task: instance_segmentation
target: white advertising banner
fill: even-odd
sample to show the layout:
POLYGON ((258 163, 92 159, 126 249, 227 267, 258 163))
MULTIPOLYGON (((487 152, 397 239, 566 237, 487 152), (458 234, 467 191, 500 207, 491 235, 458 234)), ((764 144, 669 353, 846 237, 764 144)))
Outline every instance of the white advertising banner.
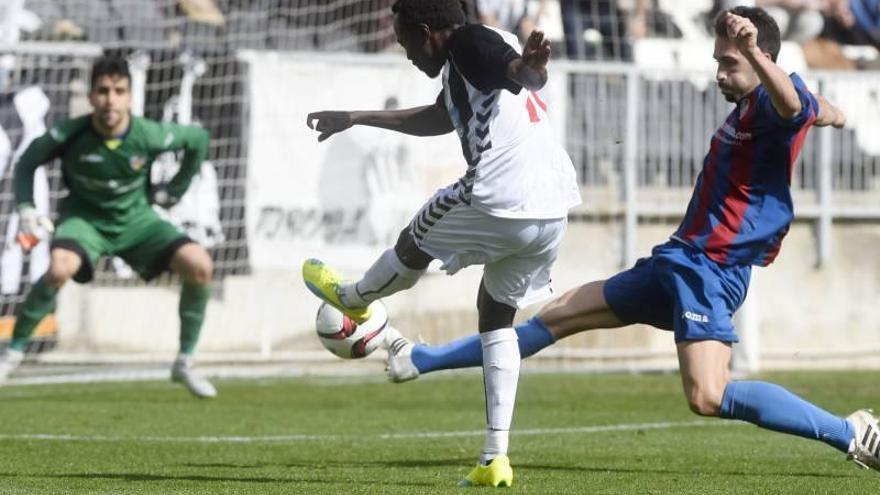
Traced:
POLYGON ((246 217, 250 260, 253 268, 296 269, 305 257, 318 257, 344 269, 364 270, 384 248, 391 247, 420 205, 437 189, 456 180, 466 168, 455 133, 437 137, 413 137, 382 129, 356 126, 319 143, 316 132, 306 127, 307 114, 324 110, 373 110, 403 108, 432 104, 440 90, 440 78, 430 80, 401 55, 373 56, 350 56, 287 54, 272 52, 242 52, 241 57, 248 65, 248 151, 246 201, 246 217))

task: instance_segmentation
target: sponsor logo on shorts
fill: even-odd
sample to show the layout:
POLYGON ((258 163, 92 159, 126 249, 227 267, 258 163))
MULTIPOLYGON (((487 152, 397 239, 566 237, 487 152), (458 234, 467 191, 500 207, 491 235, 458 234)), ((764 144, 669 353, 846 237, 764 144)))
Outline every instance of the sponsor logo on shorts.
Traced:
POLYGON ((709 321, 708 316, 696 313, 689 311, 685 311, 682 316, 686 319, 700 323, 708 323, 709 321))

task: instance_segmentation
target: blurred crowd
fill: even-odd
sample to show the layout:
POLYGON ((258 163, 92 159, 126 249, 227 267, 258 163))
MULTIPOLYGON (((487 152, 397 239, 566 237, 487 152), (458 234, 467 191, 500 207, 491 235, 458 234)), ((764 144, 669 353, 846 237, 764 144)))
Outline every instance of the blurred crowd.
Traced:
POLYGON ((809 67, 824 69, 878 68, 877 51, 880 47, 880 0, 592 0, 466 0, 472 3, 477 19, 481 22, 515 32, 524 38, 536 25, 552 32, 554 23, 561 23, 562 39, 558 40, 567 57, 574 59, 631 61, 633 56, 632 45, 644 38, 693 39, 711 39, 712 20, 719 11, 738 5, 758 6, 767 10, 777 22, 784 40, 800 44, 809 67), (554 7, 558 19, 553 18, 554 7))
POLYGON ((751 3, 763 8, 777 21, 784 40, 795 42, 801 45, 807 62, 812 68, 829 69, 856 69, 860 59, 869 63, 863 65, 876 67, 876 51, 880 46, 880 0, 757 0, 751 3), (868 50, 857 51, 851 50, 852 56, 848 56, 844 50, 846 46, 857 47, 873 47, 875 58, 872 65, 870 58, 872 51, 868 50))
MULTIPOLYGON (((205 52, 232 51, 242 48, 261 49, 376 52, 390 49, 396 44, 388 12, 394 0, 0 0, 0 42, 16 42, 20 32, 22 39, 72 39, 90 41, 107 46, 147 46, 153 48, 183 48, 205 52)), ((544 29, 559 55, 581 60, 633 61, 635 44, 644 39, 661 39, 712 42, 712 20, 719 11, 739 4, 764 7, 778 22, 784 39, 801 46, 808 67, 824 69, 880 68, 880 0, 462 0, 473 22, 480 22, 517 33, 523 40, 536 26, 544 29)))

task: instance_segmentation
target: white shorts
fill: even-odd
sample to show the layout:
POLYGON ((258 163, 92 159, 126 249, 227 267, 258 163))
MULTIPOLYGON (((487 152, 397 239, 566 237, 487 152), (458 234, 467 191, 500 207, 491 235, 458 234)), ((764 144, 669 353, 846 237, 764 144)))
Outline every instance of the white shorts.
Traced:
POLYGON ((462 199, 454 185, 440 190, 416 214, 409 227, 417 245, 422 251, 443 262, 442 269, 451 275, 470 265, 484 265, 483 283, 490 296, 495 300, 519 309, 552 297, 550 270, 557 257, 559 248, 566 229, 567 219, 513 219, 494 217, 473 208, 462 199))

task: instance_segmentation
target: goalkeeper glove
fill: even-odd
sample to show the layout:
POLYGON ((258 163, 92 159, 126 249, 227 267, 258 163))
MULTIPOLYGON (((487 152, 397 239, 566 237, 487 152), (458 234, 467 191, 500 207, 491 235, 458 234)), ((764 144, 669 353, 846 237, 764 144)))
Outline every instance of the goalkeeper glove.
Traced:
POLYGON ((26 205, 19 208, 19 231, 17 239, 22 248, 28 251, 38 244, 42 240, 48 238, 54 230, 54 224, 48 216, 40 214, 33 206, 26 205))

